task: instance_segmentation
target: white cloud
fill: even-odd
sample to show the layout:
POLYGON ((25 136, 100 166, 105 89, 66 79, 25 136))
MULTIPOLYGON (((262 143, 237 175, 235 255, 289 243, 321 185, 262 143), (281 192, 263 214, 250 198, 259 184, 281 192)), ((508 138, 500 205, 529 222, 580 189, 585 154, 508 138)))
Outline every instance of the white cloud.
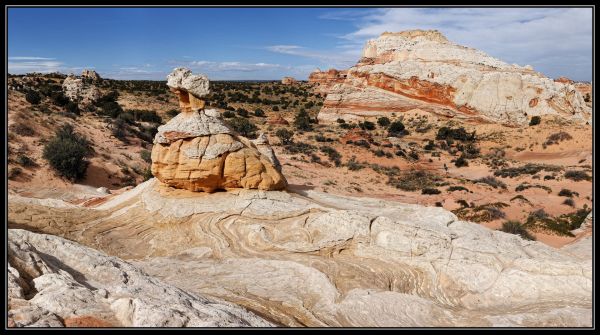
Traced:
POLYGON ((9 60, 15 60, 19 61, 26 60, 30 61, 33 60, 54 60, 55 58, 38 57, 20 56, 16 56, 12 57, 9 57, 9 60))
POLYGON ((347 45, 343 45, 333 50, 324 51, 312 50, 308 48, 296 45, 275 45, 266 47, 266 49, 272 52, 314 59, 320 62, 322 66, 329 67, 345 68, 351 66, 356 63, 360 54, 360 48, 348 48, 347 45))
MULTIPOLYGON (((389 8, 365 11, 363 16, 359 17, 353 12, 350 17, 357 21, 357 30, 340 37, 353 44, 363 44, 367 39, 376 37, 386 31, 393 32, 414 29, 438 29, 450 40, 456 43, 484 51, 492 56, 507 62, 523 65, 532 64, 535 69, 551 77, 564 75, 576 80, 591 80, 592 60, 592 10, 588 8, 389 8)), ((341 19, 339 13, 335 18, 341 19)))
POLYGON ((70 73, 78 72, 84 69, 94 69, 94 67, 82 67, 68 66, 63 62, 59 61, 54 58, 42 57, 18 56, 8 57, 8 72, 14 74, 20 74, 36 72, 41 73, 49 73, 53 72, 70 73))

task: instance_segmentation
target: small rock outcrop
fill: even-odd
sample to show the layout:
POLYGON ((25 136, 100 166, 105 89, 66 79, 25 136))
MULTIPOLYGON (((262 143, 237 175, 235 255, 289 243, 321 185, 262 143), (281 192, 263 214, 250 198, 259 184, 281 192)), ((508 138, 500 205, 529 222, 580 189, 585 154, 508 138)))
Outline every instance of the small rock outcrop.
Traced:
MULTIPOLYGON (((477 121, 499 123, 511 126, 526 126, 533 115, 554 115, 579 123, 592 123, 591 107, 586 104, 583 96, 570 80, 564 79, 554 80, 534 71, 531 67, 505 63, 478 50, 458 45, 447 40, 438 30, 414 30, 395 33, 384 33, 378 38, 367 42, 363 50, 362 57, 357 64, 348 70, 347 77, 341 82, 328 86, 326 98, 318 117, 321 121, 334 122, 339 118, 349 121, 385 115, 395 112, 402 112, 417 108, 444 116, 477 121)), ((319 72, 311 74, 309 81, 318 81, 324 74, 319 72)))
POLYGON ((289 122, 284 118, 280 115, 276 115, 268 120, 267 123, 271 125, 289 125, 289 122))
POLYGON ((90 104, 95 102, 101 97, 101 93, 99 89, 94 85, 72 75, 70 75, 65 78, 62 85, 63 91, 66 97, 68 97, 72 101, 84 105, 90 104))
POLYGON ((287 85, 292 85, 297 83, 298 82, 295 78, 291 77, 283 77, 283 79, 281 81, 282 84, 287 85))
POLYGON ((222 120, 219 112, 213 109, 205 110, 203 96, 209 93, 209 81, 205 76, 192 74, 188 69, 177 68, 168 76, 167 86, 178 95, 182 112, 172 119, 167 124, 160 126, 154 140, 151 171, 162 182, 170 186, 195 191, 213 192, 220 189, 240 188, 270 190, 281 190, 287 186, 287 181, 281 173, 279 164, 267 141, 259 139, 257 144, 231 130, 222 120))
POLYGON ((84 69, 82 72, 81 77, 84 79, 88 79, 92 81, 101 81, 102 79, 99 74, 95 71, 94 70, 84 69))
POLYGON ((327 71, 322 71, 319 69, 317 69, 309 75, 308 82, 315 85, 315 92, 326 94, 333 85, 344 82, 347 76, 348 70, 342 70, 330 69, 327 71))

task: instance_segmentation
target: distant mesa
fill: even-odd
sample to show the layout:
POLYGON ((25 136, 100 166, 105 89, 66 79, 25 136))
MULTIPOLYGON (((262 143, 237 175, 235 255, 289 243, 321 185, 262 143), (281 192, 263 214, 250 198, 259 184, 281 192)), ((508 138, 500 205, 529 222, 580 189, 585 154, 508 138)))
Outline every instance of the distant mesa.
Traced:
POLYGON ((213 192, 222 189, 239 188, 269 190, 281 190, 287 186, 287 181, 281 173, 280 165, 266 138, 262 136, 254 142, 236 133, 222 121, 220 113, 214 109, 204 109, 205 103, 202 98, 210 92, 208 78, 203 75, 193 75, 189 69, 177 68, 167 77, 167 84, 172 92, 178 95, 181 112, 166 124, 159 127, 153 143, 151 172, 158 180, 172 187, 196 191, 213 192))
POLYGON ((298 82, 295 78, 291 77, 283 77, 283 79, 281 81, 282 84, 287 85, 292 85, 297 83, 298 82))
POLYGON ((395 33, 386 32, 377 38, 367 42, 362 51, 362 56, 356 65, 346 71, 330 70, 326 72, 316 71, 310 74, 309 82, 317 84, 317 91, 327 95, 317 119, 324 122, 334 122, 340 118, 349 121, 387 115, 417 108, 448 117, 483 122, 497 123, 512 126, 523 126, 528 124, 530 117, 538 115, 554 115, 580 123, 591 122, 591 98, 584 96, 585 87, 578 88, 571 80, 564 78, 553 80, 527 66, 512 65, 492 57, 481 51, 453 43, 437 30, 412 30, 395 33))

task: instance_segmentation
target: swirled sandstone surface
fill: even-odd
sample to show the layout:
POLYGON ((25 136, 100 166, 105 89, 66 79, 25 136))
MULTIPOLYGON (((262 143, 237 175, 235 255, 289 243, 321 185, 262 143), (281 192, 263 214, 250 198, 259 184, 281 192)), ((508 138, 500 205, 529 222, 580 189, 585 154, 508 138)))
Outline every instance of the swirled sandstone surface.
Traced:
MULTIPOLYGON (((344 197, 309 191, 297 193, 240 189, 212 194, 191 192, 168 187, 151 179, 132 190, 110 198, 95 208, 69 208, 45 201, 23 201, 23 197, 9 197, 9 228, 22 228, 57 235, 126 260, 147 273, 187 292, 222 299, 242 306, 276 324, 295 326, 592 326, 592 280, 591 237, 580 240, 574 245, 558 249, 458 219, 442 208, 403 204, 375 199, 344 197)), ((59 251, 47 250, 49 255, 59 251)))
MULTIPOLYGON (((416 108, 455 118, 498 123, 514 126, 525 125, 532 116, 552 114, 582 123, 592 123, 591 107, 586 102, 583 95, 571 81, 555 81, 535 71, 531 67, 505 63, 478 50, 462 46, 449 41, 438 31, 411 30, 398 33, 384 33, 378 38, 367 42, 363 50, 361 59, 356 65, 348 70, 346 77, 341 83, 325 84, 327 96, 318 117, 320 121, 332 122, 340 118, 348 120, 361 120, 366 117, 384 116, 393 112, 402 112, 416 108)), ((319 77, 322 73, 313 73, 311 77, 319 77)))
POLYGON ((269 327, 271 323, 242 308, 220 300, 210 299, 184 291, 150 276, 138 268, 122 260, 57 236, 34 233, 19 229, 10 229, 8 233, 8 318, 10 327, 129 327, 245 327, 269 327))

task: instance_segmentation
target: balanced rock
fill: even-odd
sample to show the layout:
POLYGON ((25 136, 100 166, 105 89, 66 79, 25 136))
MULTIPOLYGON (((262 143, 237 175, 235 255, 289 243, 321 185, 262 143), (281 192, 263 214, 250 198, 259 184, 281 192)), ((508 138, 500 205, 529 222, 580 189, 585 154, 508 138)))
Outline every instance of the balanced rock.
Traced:
MULTIPOLYGON (((580 123, 591 122, 591 109, 586 103, 583 96, 569 80, 556 81, 534 71, 531 67, 505 63, 480 51, 450 42, 438 31, 413 30, 396 33, 384 33, 378 38, 367 42, 363 50, 362 57, 354 67, 350 68, 344 81, 330 86, 318 119, 322 121, 333 122, 340 118, 350 121, 402 112, 417 108, 444 116, 516 126, 526 126, 532 116, 551 114, 580 123)), ((316 78, 319 74, 310 74, 316 78)))
POLYGON ((167 124, 160 126, 154 140, 151 169, 154 176, 162 182, 170 186, 195 191, 213 192, 220 189, 239 188, 270 190, 279 190, 286 187, 287 181, 280 171, 280 165, 267 141, 259 138, 257 144, 231 130, 222 120, 219 112, 213 109, 204 110, 204 101, 199 98, 209 93, 208 80, 205 76, 191 74, 190 70, 179 68, 169 75, 167 83, 174 92, 178 94, 182 112, 172 119, 167 124))

